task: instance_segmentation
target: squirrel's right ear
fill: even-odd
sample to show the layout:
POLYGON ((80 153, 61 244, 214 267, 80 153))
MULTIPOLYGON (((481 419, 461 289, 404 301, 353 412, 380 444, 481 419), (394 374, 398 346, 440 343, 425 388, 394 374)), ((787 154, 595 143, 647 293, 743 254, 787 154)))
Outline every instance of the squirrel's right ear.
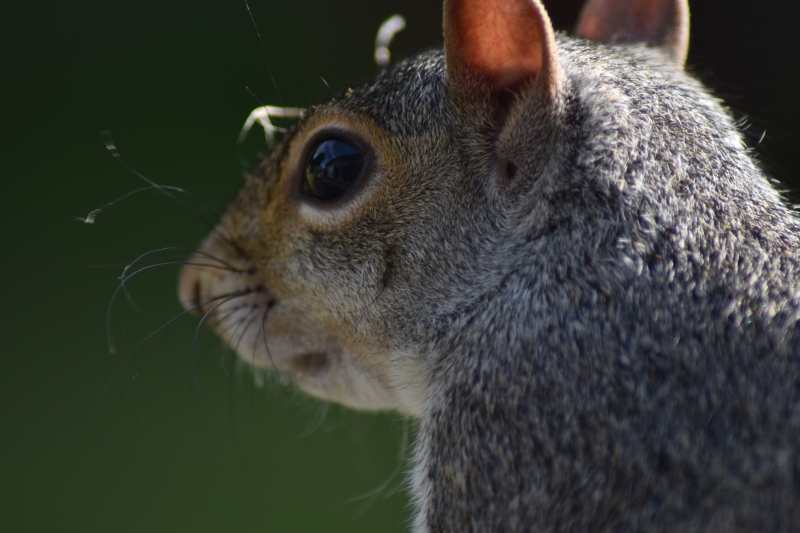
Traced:
POLYGON ((552 26, 547 14, 539 0, 446 0, 444 4, 444 36, 449 81, 456 92, 471 94, 489 89, 495 96, 529 83, 535 83, 544 97, 552 97, 557 91, 560 73, 557 51, 552 26))
POLYGON ((688 0, 589 0, 583 8, 576 31, 577 35, 585 39, 602 42, 643 42, 662 49, 676 66, 683 66, 687 56, 689 39, 689 11, 688 0))

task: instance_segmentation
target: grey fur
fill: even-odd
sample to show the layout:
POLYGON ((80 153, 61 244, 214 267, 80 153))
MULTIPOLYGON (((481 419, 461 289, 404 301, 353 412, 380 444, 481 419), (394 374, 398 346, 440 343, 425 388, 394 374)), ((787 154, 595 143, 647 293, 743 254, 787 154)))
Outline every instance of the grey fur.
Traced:
MULTIPOLYGON (((323 371, 345 364, 335 379, 355 383, 367 372, 387 404, 420 419, 411 490, 418 509, 416 531, 503 531, 800 532, 800 223, 753 160, 728 112, 699 84, 657 50, 634 44, 608 46, 559 35, 557 41, 563 81, 556 105, 545 105, 523 86, 500 121, 490 104, 452 100, 443 53, 437 50, 406 61, 371 82, 309 112, 249 181, 203 249, 234 264, 257 268, 258 274, 227 273, 224 282, 257 289, 248 302, 264 313, 269 340, 274 343, 269 312, 297 316, 325 334, 291 333, 293 343, 329 346, 323 371), (328 228, 266 228, 270 210, 285 202, 275 181, 287 174, 292 144, 315 119, 329 115, 364 117, 382 133, 375 146, 381 194, 367 198, 366 207, 328 228), (268 232, 293 236, 278 246, 262 236, 268 232), (383 165, 384 149, 400 167, 383 165), (504 174, 507 160, 517 166, 516 174, 504 174), (374 354, 354 347, 373 346, 374 354)), ((183 300, 195 304, 222 293, 218 274, 186 267, 183 300)), ((297 354, 276 355, 278 369, 295 377, 297 354)), ((312 385, 310 392, 347 403, 349 399, 324 392, 312 385)))

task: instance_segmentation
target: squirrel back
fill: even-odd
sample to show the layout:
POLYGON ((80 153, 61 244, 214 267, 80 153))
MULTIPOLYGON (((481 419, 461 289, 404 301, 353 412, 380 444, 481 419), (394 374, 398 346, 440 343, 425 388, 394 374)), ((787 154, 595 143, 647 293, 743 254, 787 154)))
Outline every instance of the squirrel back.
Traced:
POLYGON ((180 298, 237 348, 244 361, 281 372, 311 394, 360 409, 395 409, 420 421, 410 488, 417 505, 415 531, 798 531, 800 519, 800 222, 753 160, 728 111, 683 69, 689 35, 686 0, 588 0, 574 37, 554 33, 539 0, 446 0, 445 47, 402 62, 371 82, 306 111, 251 175, 217 227, 182 271, 180 298))

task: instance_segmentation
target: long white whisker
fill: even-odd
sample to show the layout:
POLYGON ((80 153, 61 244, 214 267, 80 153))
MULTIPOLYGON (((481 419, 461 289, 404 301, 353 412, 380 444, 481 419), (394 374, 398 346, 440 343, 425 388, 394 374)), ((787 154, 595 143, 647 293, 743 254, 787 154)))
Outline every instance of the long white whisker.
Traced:
POLYGON ((356 512, 355 517, 361 515, 386 489, 398 475, 402 469, 406 457, 406 453, 408 442, 408 420, 406 420, 403 427, 403 431, 401 438, 400 450, 397 464, 386 480, 374 489, 363 494, 350 498, 345 501, 348 503, 360 500, 367 499, 364 505, 356 512))
MULTIPOLYGON (((183 311, 171 319, 140 341, 128 356, 124 362, 120 367, 110 378, 100 393, 94 409, 96 412, 97 404, 106 394, 112 383, 116 382, 121 373, 127 369, 133 361, 136 354, 140 348, 149 340, 188 314, 212 302, 225 298, 229 298, 246 295, 252 291, 248 290, 230 294, 221 295, 203 302, 193 307, 183 311)), ((131 380, 135 379, 137 372, 131 380)))
MULTIPOLYGON (((116 354, 116 346, 113 337, 111 326, 111 316, 113 307, 120 292, 123 292, 130 297, 127 292, 126 283, 132 278, 143 272, 159 267, 173 265, 188 265, 206 268, 212 268, 230 271, 232 270, 225 266, 210 264, 186 262, 182 261, 168 261, 144 266, 130 273, 127 273, 130 267, 126 266, 120 278, 120 282, 112 295, 107 308, 106 317, 106 329, 109 353, 116 354)), ((234 269, 233 272, 244 273, 244 271, 234 269)))
POLYGON ((273 368, 278 376, 279 382, 281 385, 286 386, 288 383, 288 378, 281 373, 275 364, 274 360, 268 346, 267 341, 265 328, 265 324, 268 312, 268 309, 264 311, 261 325, 261 329, 263 338, 264 346, 273 368))

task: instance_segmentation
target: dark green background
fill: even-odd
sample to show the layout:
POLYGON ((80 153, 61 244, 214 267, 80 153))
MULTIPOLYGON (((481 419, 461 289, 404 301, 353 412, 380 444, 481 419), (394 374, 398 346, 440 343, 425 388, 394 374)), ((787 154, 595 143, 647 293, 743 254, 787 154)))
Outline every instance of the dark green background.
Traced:
MULTIPOLYGON (((440 9, 438 2, 310 1, 277 2, 252 0, 252 7, 281 97, 275 94, 256 34, 243 1, 98 1, 5 3, 0 10, 2 112, 0 116, 3 237, 2 379, 0 383, 0 531, 401 531, 407 529, 407 499, 402 492, 379 498, 359 514, 364 501, 347 501, 380 486, 397 466, 404 421, 396 416, 360 414, 332 406, 322 421, 323 405, 271 380, 258 389, 247 371, 226 372, 219 345, 204 337, 196 352, 191 350, 196 321, 143 345, 134 361, 111 380, 139 341, 180 310, 175 297, 176 266, 153 269, 130 284, 138 313, 122 298, 114 308, 113 331, 119 340, 119 354, 111 356, 106 348, 105 311, 123 265, 143 252, 165 246, 194 246, 207 230, 181 207, 156 194, 144 192, 102 212, 93 226, 74 219, 142 185, 104 149, 99 132, 109 128, 127 163, 157 182, 187 188, 219 211, 240 185, 244 161, 253 162, 264 141, 258 128, 242 148, 235 141, 244 119, 257 102, 246 86, 264 103, 305 106, 330 94, 321 77, 336 91, 376 71, 371 59, 375 31, 381 20, 399 11, 410 24, 392 46, 396 57, 439 43, 440 9)), ((753 143, 767 130, 759 152, 774 175, 797 188, 797 92, 798 48, 793 18, 782 2, 697 1, 693 5, 691 68, 750 119, 753 143)), ((548 6, 558 29, 570 27, 580 2, 552 2, 548 6)))

